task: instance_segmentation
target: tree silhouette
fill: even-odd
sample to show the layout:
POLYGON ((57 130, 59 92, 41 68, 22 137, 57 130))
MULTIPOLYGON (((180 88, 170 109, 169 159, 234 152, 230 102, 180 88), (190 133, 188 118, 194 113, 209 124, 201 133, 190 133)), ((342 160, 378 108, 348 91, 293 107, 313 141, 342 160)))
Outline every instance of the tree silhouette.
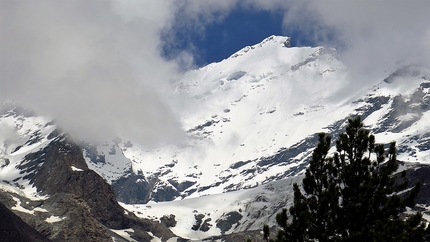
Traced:
POLYGON ((301 186, 294 184, 294 201, 289 210, 285 209, 277 215, 276 219, 278 224, 281 228, 273 241, 397 241, 425 241, 427 234, 420 212, 407 217, 401 216, 406 206, 414 207, 414 199, 418 192, 419 184, 410 192, 408 197, 402 199, 394 193, 394 179, 392 175, 398 168, 395 142, 390 143, 387 153, 383 144, 375 144, 375 137, 364 127, 360 117, 349 119, 345 132, 340 134, 336 144, 336 151, 332 157, 328 155, 331 148, 331 137, 323 133, 319 134, 319 142, 314 151, 301 186))

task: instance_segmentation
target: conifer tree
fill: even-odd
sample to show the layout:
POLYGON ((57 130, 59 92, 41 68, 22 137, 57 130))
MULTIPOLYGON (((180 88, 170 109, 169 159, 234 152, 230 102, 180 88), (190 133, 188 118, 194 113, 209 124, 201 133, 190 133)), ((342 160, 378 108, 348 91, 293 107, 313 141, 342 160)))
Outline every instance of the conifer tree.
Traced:
POLYGON ((294 201, 289 210, 285 209, 276 216, 280 229, 274 241, 372 241, 425 241, 427 233, 420 212, 406 218, 400 216, 406 206, 414 206, 414 200, 419 188, 419 183, 405 200, 394 194, 394 179, 392 175, 398 168, 395 142, 391 143, 387 152, 382 144, 376 145, 374 136, 364 127, 360 117, 349 119, 345 132, 340 134, 336 144, 336 151, 333 156, 328 156, 331 145, 331 138, 323 133, 319 134, 319 142, 314 151, 300 189, 299 184, 294 184, 294 201))
POLYGON ((269 241, 270 232, 270 228, 267 224, 263 226, 263 236, 265 241, 269 241))

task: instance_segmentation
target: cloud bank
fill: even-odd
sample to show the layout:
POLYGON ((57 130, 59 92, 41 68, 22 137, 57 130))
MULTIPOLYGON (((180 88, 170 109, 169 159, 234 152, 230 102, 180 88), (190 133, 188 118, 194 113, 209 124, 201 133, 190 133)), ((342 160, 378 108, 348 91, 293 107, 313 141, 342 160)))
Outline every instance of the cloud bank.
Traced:
POLYGON ((127 4, 117 1, 88 1, 84 0, 64 1, 42 0, 44 1, 1 1, 0 12, 1 19, 0 60, 0 95, 2 100, 9 100, 33 109, 37 112, 54 117, 63 129, 82 139, 100 140, 107 139, 120 135, 152 144, 178 139, 182 136, 181 126, 165 99, 165 93, 168 89, 170 82, 178 77, 177 65, 173 62, 167 62, 159 56, 159 31, 170 22, 170 15, 168 1, 157 1, 157 5, 149 1, 127 1, 127 4))
POLYGON ((342 55, 342 59, 349 68, 353 76, 360 76, 364 78, 382 78, 399 67, 411 64, 430 65, 430 18, 428 14, 430 7, 430 1, 416 0, 418 1, 309 1, 306 6, 307 13, 318 15, 317 20, 330 28, 317 29, 317 36, 325 36, 330 29, 334 35, 330 40, 320 39, 321 43, 331 45, 338 49, 342 55))
MULTIPOLYGON (((318 45, 330 46, 336 48, 341 55, 342 59, 349 68, 352 77, 360 81, 377 78, 382 78, 399 67, 412 64, 430 65, 430 18, 428 12, 430 8, 430 2, 425 0, 403 1, 387 1, 383 0, 369 1, 343 1, 339 0, 329 1, 306 0, 302 1, 278 0, 220 0, 216 1, 202 0, 184 0, 175 5, 176 26, 190 29, 190 33, 203 36, 207 25, 223 21, 225 17, 235 8, 240 8, 252 10, 279 11, 284 11, 283 30, 286 36, 292 33, 300 33, 300 36, 292 36, 303 40, 298 42, 312 42, 318 45)), ((197 51, 191 45, 188 52, 192 53, 197 51)))
POLYGON ((312 39, 314 43, 336 47, 353 75, 359 81, 374 78, 383 78, 399 66, 415 63, 429 66, 430 34, 429 1, 327 1, 243 0, 159 0, 155 1, 133 0, 126 1, 116 0, 84 0, 62 1, 49 0, 33 1, 16 0, 11 1, 0 1, 0 101, 9 100, 33 109, 37 112, 54 117, 64 129, 82 139, 106 139, 119 135, 151 144, 182 140, 183 132, 176 110, 172 110, 167 98, 171 83, 178 79, 183 71, 195 67, 193 60, 198 53, 191 44, 185 49, 171 55, 168 61, 161 56, 161 49, 167 45, 174 45, 178 38, 189 38, 185 36, 176 36, 175 27, 189 29, 190 37, 204 36, 206 26, 220 22, 235 8, 271 11, 285 11, 283 28, 286 35, 292 31, 303 33, 300 37, 312 39))

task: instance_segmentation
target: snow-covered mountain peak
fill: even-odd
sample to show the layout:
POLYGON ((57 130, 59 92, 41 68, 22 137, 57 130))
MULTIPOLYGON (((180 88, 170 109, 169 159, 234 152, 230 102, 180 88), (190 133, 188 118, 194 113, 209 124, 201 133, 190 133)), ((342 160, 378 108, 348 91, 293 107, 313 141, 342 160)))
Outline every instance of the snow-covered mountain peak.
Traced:
MULTIPOLYGON (((94 170, 113 186, 123 201, 132 202, 164 201, 219 193, 257 186, 268 182, 298 174, 303 171, 315 142, 315 133, 326 132, 335 136, 344 126, 345 120, 352 115, 362 115, 367 125, 378 132, 397 132, 393 139, 403 142, 405 151, 408 147, 402 132, 412 135, 405 127, 415 122, 425 129, 425 119, 428 115, 426 107, 428 100, 428 88, 423 75, 413 71, 404 71, 390 76, 407 80, 407 82, 395 81, 371 80, 362 85, 363 93, 350 88, 352 81, 344 64, 339 60, 336 50, 324 47, 294 47, 286 48, 289 37, 271 36, 241 55, 188 72, 175 85, 171 95, 172 105, 176 110, 188 135, 181 146, 170 145, 154 149, 123 137, 119 140, 106 142, 102 144, 81 144, 89 168, 94 170)), ((26 118, 13 118, 14 126, 19 127, 20 122, 26 118)), ((46 135, 56 127, 47 126, 42 134, 46 135)), ((427 160, 428 154, 419 149, 420 154, 427 160)), ((1 122, 9 122, 10 117, 4 116, 1 122)), ((427 142, 419 136, 420 144, 427 142)), ((4 158, 0 164, 7 164, 4 158)), ((24 146, 20 152, 30 147, 24 146)), ((42 141, 50 141, 46 137, 42 141)))
MULTIPOLYGON (((99 185, 103 183, 109 194, 115 193, 119 201, 129 204, 142 203, 146 205, 123 205, 141 216, 161 221, 168 218, 171 227, 175 218, 164 213, 174 213, 177 217, 177 227, 172 230, 177 234, 196 239, 240 230, 259 229, 265 222, 274 225, 275 212, 292 202, 291 183, 299 181, 315 146, 317 133, 325 132, 335 138, 342 132, 349 117, 360 115, 379 143, 397 142, 399 160, 424 163, 430 163, 430 72, 428 68, 410 65, 386 74, 385 78, 358 83, 353 81, 334 49, 323 47, 288 47, 289 37, 271 36, 260 43, 240 50, 234 56, 187 73, 174 86, 171 94, 172 106, 176 110, 187 133, 182 145, 151 147, 123 137, 95 144, 85 142, 75 143, 64 133, 60 133, 52 121, 9 103, 0 107, 0 189, 24 197, 37 197, 39 191, 60 191, 67 186, 58 185, 71 181, 75 185, 66 188, 86 197, 98 209, 89 192, 97 192, 99 185)), ((100 197, 97 201, 110 201, 100 197)))
MULTIPOLYGON (((335 89, 348 83, 346 77, 345 67, 337 58, 337 52, 333 49, 322 47, 303 47, 285 48, 284 44, 290 37, 271 36, 259 44, 249 47, 251 51, 247 51, 246 55, 239 55, 234 58, 229 58, 217 63, 213 63, 197 70, 190 71, 175 85, 174 92, 180 110, 192 112, 193 117, 196 113, 195 107, 202 107, 204 103, 219 104, 218 112, 228 109, 229 103, 242 98, 255 89, 257 93, 271 83, 279 88, 286 88, 284 94, 291 93, 291 89, 297 89, 292 93, 296 95, 314 97, 314 92, 320 92, 324 96, 328 94, 325 90, 330 86, 335 89), (187 110, 186 103, 193 108, 187 110), (186 102, 181 102, 181 98, 186 98, 186 102)), ((185 118, 188 113, 184 113, 185 118)))
POLYGON ((290 38, 271 36, 261 43, 241 50, 236 56, 187 73, 175 86, 173 97, 181 111, 182 122, 189 135, 185 146, 180 147, 170 146, 155 150, 141 150, 137 145, 124 150, 124 155, 132 160, 133 170, 147 176, 155 173, 160 182, 156 189, 170 187, 183 197, 195 197, 256 186, 274 180, 300 173, 305 166, 314 144, 315 134, 324 131, 334 135, 341 130, 348 117, 352 115, 361 115, 371 123, 381 120, 375 127, 391 122, 400 127, 405 124, 402 111, 393 118, 385 118, 390 110, 398 108, 394 98, 398 93, 413 94, 423 80, 415 75, 402 74, 402 78, 410 79, 408 86, 404 82, 390 83, 377 80, 370 81, 360 86, 360 93, 350 87, 352 81, 345 66, 339 59, 335 49, 323 47, 301 47, 285 48, 284 43, 290 38), (145 161, 154 161, 151 166, 145 161))
POLYGON ((272 35, 261 42, 252 46, 247 46, 238 51, 230 56, 229 58, 235 58, 241 56, 242 56, 250 51, 258 48, 262 48, 263 46, 266 48, 277 48, 281 47, 288 48, 290 47, 291 40, 290 37, 282 36, 278 36, 272 35))
MULTIPOLYGON (((147 149, 136 144, 126 147, 119 144, 125 156, 131 160, 133 171, 149 177, 156 173, 160 182, 157 186, 163 187, 170 186, 182 196, 197 196, 255 186, 262 182, 266 182, 280 176, 285 176, 286 170, 276 167, 257 169, 259 162, 275 154, 286 147, 296 144, 306 136, 323 131, 322 127, 327 126, 343 115, 326 115, 338 106, 327 101, 340 89, 349 83, 345 66, 337 59, 335 50, 322 47, 302 47, 286 48, 288 37, 273 36, 254 46, 246 54, 224 60, 187 73, 175 86, 172 98, 181 116, 183 127, 187 130, 189 135, 185 146, 177 147, 173 146, 165 147, 155 150, 147 149), (315 119, 319 114, 325 118, 315 119)), ((146 183, 152 183, 147 178, 146 183)), ((291 166, 297 167, 298 163, 291 166)))

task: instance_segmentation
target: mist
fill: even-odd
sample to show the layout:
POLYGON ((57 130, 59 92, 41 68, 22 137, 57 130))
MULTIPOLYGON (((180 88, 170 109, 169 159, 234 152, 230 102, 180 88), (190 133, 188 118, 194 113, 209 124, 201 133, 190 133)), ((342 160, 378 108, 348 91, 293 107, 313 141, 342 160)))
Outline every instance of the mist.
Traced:
MULTIPOLYGON (((352 78, 357 82, 384 78, 395 70, 412 64, 413 65, 430 66, 430 18, 428 13, 430 8, 430 2, 425 0, 405 1, 387 1, 383 0, 369 1, 343 1, 339 0, 329 1, 306 0, 302 1, 276 0, 221 0, 217 1, 199 0, 182 0, 175 5, 176 16, 175 20, 181 28, 188 28, 192 34, 198 35, 204 38, 204 32, 207 25, 222 22, 229 13, 236 8, 270 11, 284 11, 283 32, 287 36, 291 33, 300 33, 300 36, 291 36, 305 41, 297 42, 312 42, 316 45, 336 48, 345 64, 347 65, 352 78)), ((196 52, 191 45, 189 53, 196 52)), ((170 33, 174 33, 173 29, 170 33)))
POLYGON ((47 0, 35 1, 15 0, 11 1, 0 1, 0 101, 10 101, 32 109, 37 113, 55 119, 61 128, 80 139, 89 140, 104 140, 119 136, 138 141, 150 145, 181 141, 185 134, 180 122, 180 113, 170 101, 171 86, 189 69, 196 68, 194 57, 199 54, 192 46, 170 56, 168 61, 160 55, 164 45, 174 45, 177 37, 173 26, 189 29, 191 35, 203 36, 206 26, 220 22, 235 8, 284 12, 283 30, 287 36, 292 30, 302 33, 301 38, 308 38, 317 44, 336 48, 357 86, 368 80, 383 79, 400 67, 414 64, 426 66, 430 65, 430 20, 428 13, 430 1, 326 1, 244 0, 184 0, 180 1, 160 0, 154 1, 86 0, 61 1, 47 0))
POLYGON ((169 23, 170 14, 165 6, 167 1, 157 1, 157 5, 134 1, 129 5, 116 1, 58 1, 45 0, 41 1, 1 1, 0 14, 1 18, 0 61, 0 95, 2 101, 11 101, 32 109, 40 114, 54 118, 61 128, 80 139, 89 140, 106 140, 119 135, 151 145, 166 142, 177 141, 184 134, 176 116, 166 100, 166 94, 169 90, 170 84, 181 75, 175 62, 169 62, 160 57, 158 31, 169 23))
POLYGON ((313 39, 317 44, 336 48, 340 54, 343 62, 347 65, 351 76, 355 81, 362 82, 375 78, 382 79, 397 69, 409 65, 415 65, 430 66, 430 18, 428 14, 430 7, 430 2, 419 0, 417 1, 307 1, 296 11, 291 11, 285 15, 284 28, 294 25, 306 32, 311 24, 313 28, 308 37, 313 39))

